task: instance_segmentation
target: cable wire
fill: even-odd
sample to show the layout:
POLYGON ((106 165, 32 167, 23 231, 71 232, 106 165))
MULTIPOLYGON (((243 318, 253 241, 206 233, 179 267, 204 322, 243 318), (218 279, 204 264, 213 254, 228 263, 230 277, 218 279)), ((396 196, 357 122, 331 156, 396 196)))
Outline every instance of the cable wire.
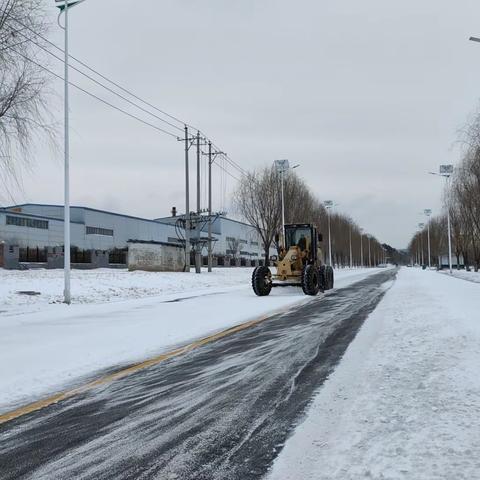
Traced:
MULTIPOLYGON (((102 87, 113 94, 146 113, 176 129, 183 132, 183 129, 164 119, 144 108, 115 91, 82 71, 73 65, 68 66, 96 84, 102 87)), ((25 38, 58 60, 64 63, 64 59, 56 55, 46 48, 38 43, 29 38, 25 34, 19 33, 25 38)))
MULTIPOLYGON (((193 129, 198 130, 197 128, 180 119, 157 107, 151 103, 143 99, 131 91, 112 80, 76 57, 70 54, 69 53, 69 57, 74 60, 81 65, 118 88, 138 100, 173 120, 174 120, 183 125, 186 125, 193 129)), ((64 53, 63 49, 26 25, 16 18, 12 17, 15 21, 24 27, 28 29, 44 41, 61 52, 64 53)))
MULTIPOLYGON (((177 139, 178 137, 177 135, 152 124, 144 120, 139 117, 128 112, 118 107, 96 95, 86 90, 78 85, 74 83, 69 81, 68 83, 72 86, 93 98, 109 106, 114 109, 119 111, 132 118, 161 132, 171 136, 177 139)), ((15 50, 12 50, 26 60, 36 65, 49 73, 59 79, 65 81, 65 80, 62 76, 57 74, 46 67, 42 65, 30 58, 15 50)))

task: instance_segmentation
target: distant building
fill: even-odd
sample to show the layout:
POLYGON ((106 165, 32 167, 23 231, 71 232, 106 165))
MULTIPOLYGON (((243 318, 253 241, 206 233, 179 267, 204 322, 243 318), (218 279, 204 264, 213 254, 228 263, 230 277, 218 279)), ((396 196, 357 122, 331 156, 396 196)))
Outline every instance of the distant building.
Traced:
MULTIPOLYGON (((461 255, 457 258, 456 254, 452 254, 452 268, 458 269, 462 269, 465 268, 464 260, 463 255, 461 255)), ((440 269, 444 269, 449 268, 449 256, 447 252, 446 254, 440 255, 439 258, 439 267, 440 269)))
MULTIPOLYGON (((71 263, 92 267, 122 265, 126 264, 128 242, 132 240, 173 243, 182 243, 185 233, 174 210, 171 217, 152 219, 143 218, 74 205, 71 209, 71 263)), ((0 266, 15 268, 24 263, 32 264, 37 263, 53 267, 63 266, 64 207, 60 205, 32 204, 21 204, 0 209, 0 266)), ((263 249, 261 239, 253 226, 219 215, 212 224, 212 235, 215 264, 226 265, 245 265, 257 263, 263 256, 263 249)), ((206 222, 201 229, 201 236, 204 240, 208 239, 206 222)), ((205 258, 208 251, 203 247, 202 253, 205 258)))

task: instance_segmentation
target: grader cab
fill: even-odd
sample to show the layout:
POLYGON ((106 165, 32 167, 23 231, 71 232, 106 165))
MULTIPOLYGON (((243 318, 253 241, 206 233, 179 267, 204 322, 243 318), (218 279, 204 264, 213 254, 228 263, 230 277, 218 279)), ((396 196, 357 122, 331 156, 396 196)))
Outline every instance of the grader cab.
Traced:
MULTIPOLYGON (((273 274, 268 266, 260 266, 255 269, 252 276, 252 287, 257 296, 268 296, 273 287, 282 286, 301 286, 303 291, 307 295, 316 295, 319 291, 323 292, 332 288, 334 284, 334 275, 332 267, 322 264, 322 253, 319 244, 322 240, 322 236, 312 224, 291 224, 285 226, 285 232, 283 244, 278 246, 278 255, 271 258, 277 271, 273 274)), ((276 236, 276 243, 279 244, 279 236, 276 236)))

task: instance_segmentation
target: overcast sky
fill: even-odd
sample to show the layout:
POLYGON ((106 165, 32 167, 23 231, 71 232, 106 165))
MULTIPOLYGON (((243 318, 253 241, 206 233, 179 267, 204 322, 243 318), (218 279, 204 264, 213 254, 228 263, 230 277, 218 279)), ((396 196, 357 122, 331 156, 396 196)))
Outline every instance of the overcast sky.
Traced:
MULTIPOLYGON (((287 158, 302 166, 297 170, 320 199, 334 199, 340 209, 381 241, 405 248, 425 208, 440 211, 442 180, 426 174, 442 163, 456 163, 462 154, 456 142, 459 129, 476 109, 480 92, 480 45, 466 41, 470 35, 480 35, 480 2, 472 0, 337 1, 307 0, 222 0, 89 0, 70 11, 71 53, 164 110, 202 129, 245 170, 271 163, 275 158, 287 158)), ((71 99, 71 145, 72 203, 147 217, 167 216, 172 205, 184 209, 184 161, 182 143, 72 90, 71 99)), ((24 190, 15 197, 19 202, 59 203, 63 201, 62 154, 39 144, 32 173, 24 174, 24 190)), ((136 110, 72 73, 72 81, 159 126, 175 130, 136 110)), ((63 39, 56 24, 54 1, 44 0, 51 9, 52 39, 61 47, 63 39)), ((215 169, 215 208, 223 208, 221 169, 215 169)), ((54 83, 60 95, 57 106, 58 122, 62 122, 62 84, 54 83)), ((52 60, 51 68, 61 74, 62 65, 52 60)), ((227 191, 236 183, 229 177, 227 191)), ((240 173, 228 167, 236 177, 240 173)))

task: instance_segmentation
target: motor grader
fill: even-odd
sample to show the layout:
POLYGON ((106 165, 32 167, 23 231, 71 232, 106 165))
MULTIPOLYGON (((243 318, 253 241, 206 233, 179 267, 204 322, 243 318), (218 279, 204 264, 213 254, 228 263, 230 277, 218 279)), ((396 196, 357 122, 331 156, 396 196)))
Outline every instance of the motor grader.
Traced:
MULTIPOLYGON (((276 273, 273 274, 268 266, 262 266, 256 267, 252 275, 252 286, 256 295, 261 296, 269 295, 273 287, 284 286, 301 286, 304 294, 315 296, 319 291, 323 292, 334 287, 334 273, 332 267, 322 264, 322 254, 319 244, 322 240, 322 235, 318 234, 315 226, 308 224, 289 224, 284 227, 284 243, 278 247, 278 254, 270 258, 276 269, 276 273)), ((275 238, 277 245, 279 244, 279 235, 275 238)))

